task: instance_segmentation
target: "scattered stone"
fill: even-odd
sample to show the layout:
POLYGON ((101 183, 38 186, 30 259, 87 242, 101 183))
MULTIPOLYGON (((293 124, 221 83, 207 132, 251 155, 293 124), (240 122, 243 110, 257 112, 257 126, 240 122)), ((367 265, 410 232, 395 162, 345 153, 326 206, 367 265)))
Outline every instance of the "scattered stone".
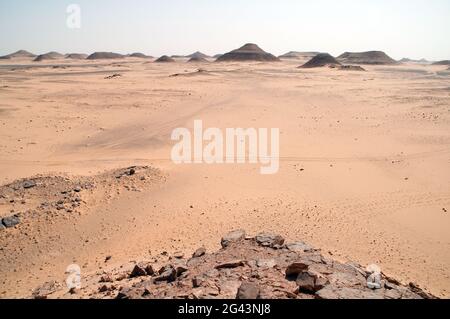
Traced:
POLYGON ((187 265, 179 264, 175 266, 176 274, 177 277, 179 277, 183 274, 189 270, 190 269, 186 266, 187 265))
POLYGON ((73 189, 75 190, 73 191, 78 193, 82 191, 82 188, 79 186, 77 186, 73 189))
POLYGON ((206 248, 202 247, 200 248, 199 248, 194 252, 192 257, 194 258, 198 258, 205 255, 206 253, 206 248))
POLYGON ((284 243, 285 239, 281 236, 272 234, 264 233, 263 233, 256 236, 256 242, 262 246, 267 247, 275 248, 277 247, 281 247, 284 243))
POLYGON ((244 230, 237 230, 230 232, 224 236, 221 240, 221 245, 224 249, 225 248, 232 243, 241 241, 245 239, 246 234, 244 230))
POLYGON ((192 280, 193 287, 196 288, 202 286, 202 285, 205 281, 205 278, 201 276, 195 276, 192 280))
POLYGON ((236 299, 241 299, 254 300, 259 298, 260 291, 259 286, 253 283, 245 282, 243 283, 242 283, 238 290, 236 297, 236 299))
POLYGON ((34 290, 33 289, 32 295, 34 299, 47 299, 48 296, 56 292, 62 288, 60 284, 58 282, 54 281, 50 281, 45 283, 34 290))
POLYGON ((181 252, 175 252, 173 255, 174 258, 178 259, 182 259, 184 256, 185 255, 181 252))

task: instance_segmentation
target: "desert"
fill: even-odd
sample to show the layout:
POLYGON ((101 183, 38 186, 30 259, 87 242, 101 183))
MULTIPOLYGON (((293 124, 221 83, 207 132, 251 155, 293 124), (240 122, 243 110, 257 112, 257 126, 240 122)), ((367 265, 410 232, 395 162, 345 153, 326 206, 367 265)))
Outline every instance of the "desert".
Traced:
MULTIPOLYGON (((193 54, 194 62, 203 62, 200 70, 195 64, 165 56, 155 60, 145 55, 138 59, 117 53, 101 52, 72 59, 52 54, 50 59, 34 62, 36 56, 24 51, 0 60, 0 139, 0 219, 0 298, 28 298, 47 282, 62 288, 48 298, 113 298, 144 291, 146 285, 130 286, 137 283, 100 284, 98 278, 125 265, 136 265, 139 261, 189 256, 201 246, 208 252, 220 251, 220 238, 230 231, 245 228, 248 238, 240 249, 259 249, 251 239, 263 232, 280 234, 289 242, 304 241, 319 251, 323 257, 345 264, 354 262, 365 267, 375 263, 387 278, 394 278, 398 289, 413 296, 449 297, 450 271, 450 215, 450 117, 449 73, 445 64, 394 63, 383 54, 375 53, 375 63, 360 55, 326 56, 326 62, 314 68, 298 68, 316 57, 299 53, 279 59, 252 43, 219 57, 220 64, 204 54, 193 54), (181 126, 193 130, 195 121, 201 119, 207 128, 280 128, 280 161, 278 174, 260 175, 260 164, 221 165, 204 163, 176 164, 171 159, 172 131, 181 126), (72 295, 65 286, 67 266, 77 264, 89 285, 72 295), (333 64, 364 64, 364 72, 329 67, 333 64)), ((297 283, 285 281, 285 298, 307 298, 315 295, 299 293, 297 283)), ((253 259, 241 252, 239 271, 247 272, 253 259)), ((377 289, 352 291, 346 296, 374 297, 377 289)), ((265 259, 276 253, 288 255, 288 248, 280 246, 280 250, 261 252, 265 259)), ((282 278, 288 264, 265 271, 282 278)), ((232 275, 234 285, 224 297, 234 297, 241 286, 232 275)), ((161 297, 167 287, 164 283, 153 297, 161 297)), ((337 298, 335 289, 323 291, 337 298)), ((191 272, 204 271, 194 265, 191 272)), ((185 283, 193 279, 189 277, 179 279, 185 283)), ((272 292, 260 290, 270 297, 272 292)))

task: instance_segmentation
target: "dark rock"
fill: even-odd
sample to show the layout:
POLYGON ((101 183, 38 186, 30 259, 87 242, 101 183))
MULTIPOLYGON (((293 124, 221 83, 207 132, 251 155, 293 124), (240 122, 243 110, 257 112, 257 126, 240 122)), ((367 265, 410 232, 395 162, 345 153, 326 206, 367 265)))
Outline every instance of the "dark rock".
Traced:
POLYGON ((3 225, 7 228, 11 228, 19 224, 20 222, 20 218, 18 216, 14 215, 15 216, 11 216, 3 218, 2 221, 3 225))
POLYGON ((159 282, 164 281, 171 282, 175 280, 177 275, 177 271, 176 270, 172 265, 170 265, 163 267, 159 272, 159 276, 155 278, 154 279, 155 282, 159 282))
POLYGON ((238 290, 236 297, 236 299, 245 299, 254 300, 259 298, 260 290, 259 286, 253 283, 245 282, 243 283, 242 283, 238 290))
POLYGON ((37 185, 35 181, 31 180, 27 180, 25 181, 24 181, 22 185, 24 189, 29 189, 35 187, 37 185))
POLYGON ((140 277, 148 275, 147 274, 146 269, 146 265, 142 263, 138 264, 136 264, 133 269, 130 275, 130 278, 140 277))
POLYGON ((75 190, 73 191, 78 193, 82 191, 82 188, 79 186, 77 186, 73 189, 75 190))
POLYGON ((285 240, 282 236, 271 234, 265 233, 263 233, 256 236, 256 242, 261 245, 261 246, 274 248, 275 247, 279 247, 283 245, 285 240))
POLYGON ((201 276, 195 276, 192 280, 192 284, 194 288, 200 287, 205 282, 205 278, 201 276))
POLYGON ((6 229, 6 228, 3 224, 1 220, 0 221, 0 231, 6 229))
POLYGON ((245 231, 243 230, 237 230, 230 232, 224 236, 221 240, 221 246, 224 248, 234 242, 238 242, 244 240, 246 235, 245 231))
POLYGON ((61 285, 58 282, 54 281, 49 281, 51 282, 47 282, 33 290, 32 295, 34 299, 47 299, 48 296, 62 289, 61 285))
POLYGON ((315 287, 315 283, 316 277, 311 274, 307 272, 303 272, 299 274, 296 280, 300 292, 313 293, 316 291, 315 287))
POLYGON ((189 268, 185 265, 181 264, 177 264, 176 266, 175 264, 176 275, 177 277, 181 276, 181 275, 189 270, 189 268))
POLYGON ((177 259, 182 259, 184 256, 185 255, 181 252, 177 252, 173 254, 173 257, 177 259))
POLYGON ((299 261, 297 262, 291 263, 286 269, 286 276, 290 277, 293 276, 298 276, 298 274, 302 273, 308 270, 310 263, 302 262, 303 261, 299 261))
POLYGON ((203 247, 202 247, 198 249, 194 252, 192 257, 195 258, 201 257, 202 256, 206 254, 206 249, 203 247))
POLYGON ((218 269, 236 268, 238 267, 243 266, 244 266, 244 262, 241 260, 231 260, 233 261, 229 261, 222 263, 221 263, 214 268, 218 269))

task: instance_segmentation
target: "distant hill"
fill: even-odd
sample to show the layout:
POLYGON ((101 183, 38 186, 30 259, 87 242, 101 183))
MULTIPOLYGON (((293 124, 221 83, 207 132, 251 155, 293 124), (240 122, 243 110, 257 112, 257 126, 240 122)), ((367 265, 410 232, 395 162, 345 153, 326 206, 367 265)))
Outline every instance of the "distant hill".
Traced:
POLYGON ((38 55, 34 60, 35 62, 39 62, 41 61, 59 59, 64 58, 64 55, 57 52, 52 51, 44 54, 38 55))
POLYGON ((381 51, 370 51, 366 52, 347 52, 339 56, 337 59, 339 62, 347 64, 358 64, 379 65, 391 65, 399 63, 390 57, 385 53, 381 51))
POLYGON ((199 51, 196 52, 185 57, 190 58, 205 58, 203 59, 211 58, 211 57, 199 51))
POLYGON ((66 59, 73 59, 80 60, 85 59, 89 56, 87 54, 71 53, 66 55, 66 59))
POLYGON ((166 55, 164 55, 162 56, 155 61, 157 63, 171 63, 176 61, 173 58, 166 55))
POLYGON ((133 53, 129 55, 129 57, 138 58, 143 58, 150 59, 154 57, 150 56, 149 56, 142 53, 136 52, 137 53, 133 53))
POLYGON ((117 59, 124 58, 125 56, 121 54, 110 52, 95 52, 87 57, 88 60, 108 59, 117 59))
POLYGON ((284 54, 278 57, 281 59, 310 59, 319 54, 321 52, 305 52, 291 51, 289 52, 284 54))
POLYGON ((218 62, 231 61, 269 61, 267 62, 275 61, 279 61, 279 59, 273 55, 262 50, 258 45, 249 43, 238 49, 232 51, 221 56, 217 60, 218 62))
POLYGON ((1 57, 6 59, 15 58, 35 58, 36 56, 36 55, 25 50, 19 50, 19 51, 12 53, 8 55, 1 57))
POLYGON ((442 61, 434 62, 433 65, 450 65, 450 60, 444 60, 442 61))
POLYGON ((302 68, 314 68, 328 66, 337 66, 341 65, 341 63, 337 61, 334 57, 327 53, 320 53, 314 57, 306 63, 303 65, 299 67, 302 68))

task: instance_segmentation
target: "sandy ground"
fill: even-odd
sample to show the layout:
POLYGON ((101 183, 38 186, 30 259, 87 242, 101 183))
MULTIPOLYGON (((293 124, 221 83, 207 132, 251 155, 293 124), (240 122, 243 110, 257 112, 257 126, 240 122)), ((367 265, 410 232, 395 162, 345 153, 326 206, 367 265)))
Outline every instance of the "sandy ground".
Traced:
MULTIPOLYGON (((0 184, 39 174, 90 176, 112 169, 124 168, 133 165, 147 165, 160 169, 165 178, 135 191, 128 188, 105 201, 101 199, 84 206, 80 214, 69 214, 64 218, 27 220, 26 226, 0 232, 0 297, 27 297, 33 288, 49 279, 64 280, 66 266, 75 263, 81 265, 84 272, 93 272, 105 266, 105 256, 113 256, 108 263, 118 265, 163 251, 190 253, 202 245, 217 249, 219 236, 230 230, 241 227, 251 234, 263 231, 273 231, 287 235, 287 239, 302 239, 342 260, 350 259, 363 264, 377 263, 383 271, 406 282, 413 281, 440 297, 450 296, 450 75, 446 67, 416 65, 388 66, 369 66, 366 72, 343 71, 324 68, 311 70, 297 69, 302 61, 286 61, 279 63, 216 63, 197 65, 183 63, 155 64, 136 59, 118 61, 58 62, 33 63, 25 60, 0 62, 0 184), (202 119, 205 127, 280 127, 280 172, 274 175, 259 175, 259 165, 175 165, 170 161, 171 133, 175 127, 192 127, 194 119, 202 119), (104 78, 116 73, 123 76, 110 79, 104 78), (194 73, 200 66, 208 72, 194 73), (177 72, 185 75, 169 77, 177 72), (55 64, 67 66, 55 68, 55 64)), ((1 199, 0 217, 29 207, 1 199)))

